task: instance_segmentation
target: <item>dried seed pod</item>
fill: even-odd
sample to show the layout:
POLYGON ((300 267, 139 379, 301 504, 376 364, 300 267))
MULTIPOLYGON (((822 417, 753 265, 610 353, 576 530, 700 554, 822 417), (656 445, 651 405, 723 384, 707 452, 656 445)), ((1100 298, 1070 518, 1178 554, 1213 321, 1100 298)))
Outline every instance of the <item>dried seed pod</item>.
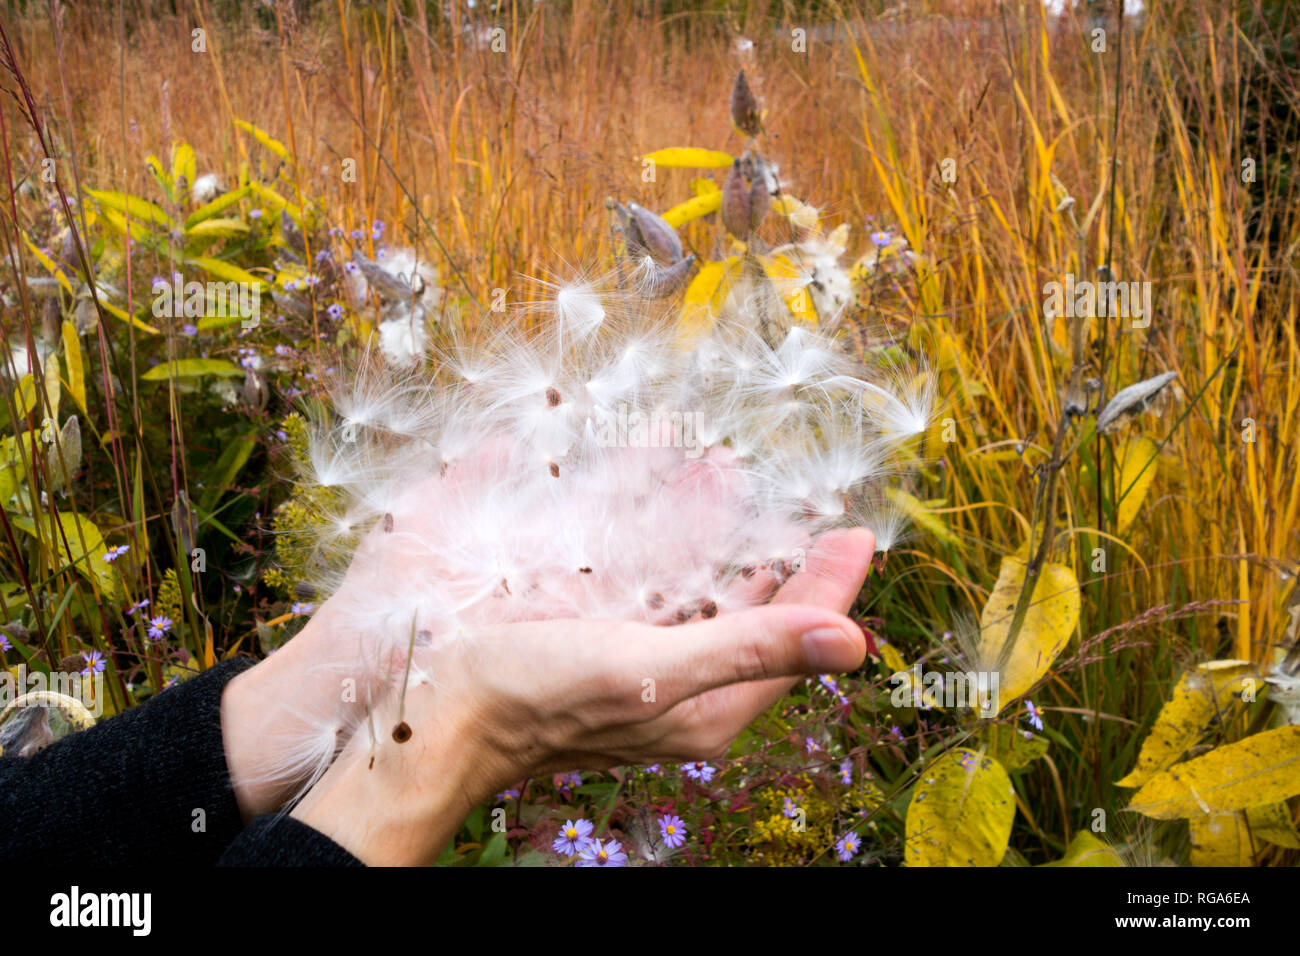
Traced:
POLYGON ((722 192, 721 214, 724 226, 732 236, 741 240, 746 239, 749 233, 750 207, 750 191, 742 172, 740 160, 735 160, 724 184, 722 192))
POLYGON ((1097 415, 1096 430, 1098 434, 1106 434, 1115 431, 1126 421, 1142 412, 1157 395, 1172 381, 1177 377, 1177 373, 1172 371, 1147 379, 1123 389, 1115 395, 1097 415))
POLYGON ((745 78, 745 74, 742 69, 737 75, 730 95, 730 108, 732 121, 739 130, 751 138, 757 136, 761 131, 762 126, 759 105, 745 78))
POLYGON ((662 217, 648 210, 633 201, 627 207, 633 223, 648 253, 657 260, 668 265, 676 263, 682 259, 683 251, 681 240, 675 229, 662 217))
POLYGON ((769 211, 771 203, 771 194, 765 178, 760 177, 755 179, 752 184, 749 195, 749 215, 748 224, 751 232, 756 232, 769 211))
POLYGON ((664 298, 672 294, 685 285, 687 280, 694 271, 696 259, 695 254, 691 254, 669 267, 661 268, 654 264, 652 260, 646 260, 648 264, 641 274, 642 291, 647 297, 655 299, 664 298))
POLYGON ((353 260, 370 286, 382 297, 401 301, 410 299, 414 293, 410 283, 384 269, 361 253, 353 252, 353 260))

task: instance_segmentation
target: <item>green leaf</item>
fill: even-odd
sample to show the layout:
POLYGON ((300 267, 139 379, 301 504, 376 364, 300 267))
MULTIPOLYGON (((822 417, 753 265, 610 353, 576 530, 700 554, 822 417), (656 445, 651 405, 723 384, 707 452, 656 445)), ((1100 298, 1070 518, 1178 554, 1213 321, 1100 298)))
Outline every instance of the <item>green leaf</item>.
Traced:
POLYGON ((998 866, 1006 852, 1015 813, 1014 792, 1006 770, 993 758, 959 747, 944 755, 922 773, 907 809, 905 859, 907 866, 998 866))
POLYGON ((161 381, 173 378, 214 376, 233 377, 243 377, 245 372, 228 361, 213 359, 183 359, 158 365, 141 375, 142 381, 161 381))
POLYGON ((210 512, 226 488, 232 484, 235 478, 248 460, 256 446, 256 430, 249 430, 227 444, 215 466, 216 482, 208 485, 201 496, 199 506, 202 511, 210 512))

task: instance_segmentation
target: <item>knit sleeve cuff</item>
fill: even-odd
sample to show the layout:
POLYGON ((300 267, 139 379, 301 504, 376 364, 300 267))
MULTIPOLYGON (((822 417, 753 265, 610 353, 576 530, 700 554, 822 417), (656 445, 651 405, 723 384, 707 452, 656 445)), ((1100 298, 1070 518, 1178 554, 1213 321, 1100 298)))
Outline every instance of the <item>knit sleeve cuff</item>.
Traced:
POLYGON ((256 662, 241 658, 218 665, 132 709, 9 765, 4 787, 0 789, 0 816, 10 837, 6 863, 25 861, 46 865, 86 859, 89 846, 96 863, 113 866, 134 863, 211 866, 244 826, 230 782, 221 724, 221 696, 227 683, 256 662))
POLYGON ((218 866, 241 867, 362 867, 363 863, 327 836, 293 817, 278 814, 258 816, 236 837, 219 861, 218 866))

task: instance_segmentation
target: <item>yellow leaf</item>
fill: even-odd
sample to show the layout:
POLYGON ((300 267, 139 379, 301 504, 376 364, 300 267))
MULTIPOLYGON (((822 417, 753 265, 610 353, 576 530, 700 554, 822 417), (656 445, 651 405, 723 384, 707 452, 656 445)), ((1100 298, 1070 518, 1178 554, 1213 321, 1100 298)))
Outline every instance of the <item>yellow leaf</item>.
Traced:
POLYGON ((673 207, 663 214, 662 218, 674 228, 679 228, 692 221, 719 210, 721 205, 721 191, 716 189, 712 192, 702 194, 673 207))
POLYGON ((908 672, 908 666, 902 656, 893 645, 881 641, 878 645, 882 659, 893 673, 908 672))
POLYGON ((196 224, 214 216, 240 201, 251 191, 248 186, 244 185, 221 195, 192 212, 184 224, 187 230, 193 228, 196 224))
POLYGON ((1250 836, 1241 813, 1221 813, 1210 815, 1198 815, 1189 819, 1190 859, 1192 865, 1198 867, 1240 867, 1251 866, 1253 862, 1250 836))
POLYGON ((212 275, 225 280, 260 286, 269 284, 258 276, 222 260, 210 257, 194 257, 188 260, 191 265, 198 266, 212 275))
POLYGON ((1121 787, 1140 787, 1156 774, 1175 763, 1191 745, 1197 741, 1217 715, 1227 708, 1242 689, 1242 681, 1256 673, 1255 667, 1248 661, 1216 661, 1214 667, 1201 667, 1186 673, 1181 677, 1143 744, 1133 771, 1116 783, 1121 787))
MULTIPOLYGON (((1080 607, 1079 589, 1073 573, 1067 566, 1046 563, 1040 571, 1014 650, 999 676, 999 709, 1026 693, 1047 671, 1068 642, 1078 619, 1080 607)), ((1015 609, 1026 574, 1026 562, 1014 557, 1005 557, 1002 563, 999 578, 982 612, 978 655, 980 668, 994 669, 1014 616, 1015 609)))
POLYGON ((237 219, 229 218, 211 218, 202 220, 186 228, 186 235, 192 237, 204 237, 227 238, 243 235, 249 232, 249 226, 237 219))
POLYGON ((74 401, 83 414, 88 414, 86 402, 83 361, 79 338, 72 322, 65 320, 62 324, 62 338, 67 369, 66 383, 74 401))
POLYGON ((1042 865, 1046 867, 1121 867, 1125 865, 1117 852, 1105 842, 1086 830, 1079 830, 1072 838, 1064 856, 1060 859, 1042 865))
POLYGON ((1300 849, 1300 837, 1297 833, 1291 810, 1285 801, 1278 802, 1247 808, 1246 815, 1251 833, 1257 841, 1262 840, 1280 846, 1293 849, 1300 849))
MULTIPOLYGON (((98 585, 102 594, 115 600, 119 597, 120 579, 113 564, 103 560, 107 547, 100 529, 87 518, 67 512, 57 512, 58 526, 52 529, 48 514, 42 514, 39 536, 47 547, 54 543, 61 564, 56 570, 72 567, 79 574, 98 585)), ((11 519, 13 526, 36 538, 37 534, 35 522, 27 516, 16 516, 11 519)))
POLYGON ((997 866, 1005 854, 1015 813, 1013 789, 1006 771, 996 760, 961 747, 944 755, 924 771, 914 790, 906 815, 905 863, 909 866, 997 866))
POLYGON ((250 180, 246 187, 254 193, 278 215, 283 210, 300 226, 302 225, 301 210, 297 205, 290 202, 273 190, 254 180, 250 180))
POLYGON ((166 227, 171 227, 171 219, 164 210, 155 204, 141 198, 120 192, 85 189, 86 193, 102 205, 126 216, 134 222, 149 222, 155 225, 166 227))
POLYGON ((22 233, 25 244, 45 269, 52 274, 69 294, 73 294, 74 290, 70 281, 49 256, 42 251, 26 234, 22 233))
POLYGON ((671 168, 730 168, 735 160, 731 155, 723 152, 700 148, 675 147, 658 150, 647 155, 642 159, 652 161, 655 165, 671 168))
POLYGON ((37 390, 34 377, 30 372, 22 376, 14 392, 14 403, 16 411, 16 421, 22 422, 37 407, 37 390))
POLYGON ((1128 809, 1156 819, 1186 818, 1218 812, 1228 812, 1283 800, 1300 793, 1300 726, 1289 725, 1258 733, 1240 741, 1223 745, 1203 755, 1175 765, 1151 778, 1133 797, 1128 809))
POLYGON ((1126 439, 1118 454, 1120 473, 1117 491, 1117 531, 1122 533, 1132 522, 1137 515, 1156 474, 1156 460, 1158 448, 1155 442, 1143 435, 1133 435, 1126 439))
POLYGON ((903 510, 913 522, 947 544, 957 544, 958 540, 948 529, 944 522, 938 517, 921 501, 902 489, 890 486, 886 490, 886 496, 903 510))
POLYGON ((692 280, 686 291, 677 327, 679 341, 686 343, 708 333, 712 327, 714 318, 713 300, 726 271, 726 262, 706 262, 692 280))
POLYGON ((706 196, 712 194, 720 194, 720 188, 712 179, 705 177, 697 177, 692 179, 690 184, 692 189, 696 196, 706 196))
POLYGON ((181 142, 174 150, 172 158, 172 165, 171 176, 174 183, 178 184, 183 176, 186 188, 192 188, 196 178, 196 160, 194 151, 188 143, 181 142))
POLYGON ((291 161, 288 149, 280 142, 259 128, 248 122, 236 119, 235 124, 240 128, 248 132, 260 143, 283 160, 291 161))
POLYGON ((769 280, 779 296, 784 301, 794 321, 817 326, 817 317, 815 307, 807 290, 809 279, 808 275, 786 256, 780 254, 760 257, 761 264, 769 280))

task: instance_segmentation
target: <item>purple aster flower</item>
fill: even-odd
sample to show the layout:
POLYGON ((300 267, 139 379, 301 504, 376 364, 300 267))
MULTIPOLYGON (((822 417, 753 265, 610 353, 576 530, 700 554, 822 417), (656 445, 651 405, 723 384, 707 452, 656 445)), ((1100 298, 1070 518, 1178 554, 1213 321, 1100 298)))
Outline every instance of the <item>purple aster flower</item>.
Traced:
POLYGON ((81 671, 81 675, 87 677, 91 676, 92 671, 95 673, 103 673, 106 667, 106 662, 102 654, 96 650, 81 655, 86 665, 81 671))
POLYGON ((567 820, 552 844, 553 850, 557 853, 570 857, 580 852, 592 842, 591 835, 595 831, 592 823, 581 818, 576 820, 567 820))
POLYGON ((798 815, 799 809, 799 801, 789 796, 784 797, 783 814, 786 818, 793 819, 798 815))
POLYGON ((660 764, 656 763, 651 765, 642 768, 646 774, 658 775, 661 773, 661 769, 660 764))
POLYGON ((840 860, 846 862, 852 859, 859 851, 861 844, 861 839, 856 833, 850 832, 840 837, 837 841, 835 845, 837 855, 840 860))
POLYGON ((327 315, 331 320, 338 321, 342 319, 344 314, 344 308, 338 303, 332 303, 327 309, 327 315))
POLYGON ((578 866, 625 866, 627 862, 627 856, 618 841, 610 840, 603 843, 599 840, 592 840, 579 850, 578 866))
POLYGON ((364 233, 359 229, 353 229, 349 234, 351 239, 355 241, 361 241, 364 237, 364 233))
POLYGON ((677 848, 684 844, 686 837, 685 825, 679 816, 670 814, 660 817, 659 824, 662 838, 665 845, 671 848, 677 848))
POLYGON ((157 641, 160 640, 169 632, 173 625, 172 619, 161 615, 153 618, 149 621, 148 636, 151 640, 157 641))
POLYGON ((128 608, 126 613, 129 615, 134 616, 140 611, 149 607, 150 603, 149 599, 145 598, 128 608))
POLYGON ((897 725, 892 725, 889 732, 889 736, 901 742, 903 738, 903 735, 900 729, 897 725))
POLYGON ((0 631, 0 651, 8 651, 13 649, 12 645, 7 636, 4 632, 0 631))
POLYGON ((496 794, 496 802, 504 802, 513 799, 518 799, 520 795, 520 791, 516 788, 511 788, 496 794))
POLYGON ((841 782, 845 785, 852 785, 852 774, 853 770, 851 760, 846 758, 839 764, 839 773, 841 782))
POLYGON ((893 238, 889 231, 882 230, 871 233, 870 238, 871 242, 878 248, 886 248, 892 244, 893 238))
POLYGON ((307 615, 312 613, 315 609, 315 604, 310 602, 294 602, 291 606, 291 613, 298 615, 307 615))
POLYGON ((250 211, 249 216, 252 219, 256 220, 261 218, 264 212, 259 208, 255 208, 250 211))
POLYGON ((1029 700, 1025 700, 1025 705, 1028 715, 1028 721, 1031 727, 1040 732, 1044 730, 1044 725, 1042 720, 1041 711, 1029 700))
POLYGON ((706 783, 711 781, 716 772, 716 768, 703 761, 689 763, 685 765, 684 770, 686 774, 690 779, 706 783))
POLYGON ((963 768, 969 771, 974 769, 975 761, 976 758, 974 753, 967 752, 961 757, 960 762, 963 768))
POLYGON ((197 336, 199 330, 198 330, 197 326, 192 323, 185 323, 182 328, 182 334, 188 337, 193 337, 197 336))
POLYGON ((383 235, 385 230, 385 226, 384 222, 380 220, 376 220, 372 225, 371 234, 371 239, 378 241, 383 235))
POLYGON ((130 545, 120 545, 115 547, 108 549, 101 559, 106 563, 113 563, 118 558, 127 553, 130 549, 130 545))
POLYGON ((809 754, 820 751, 823 748, 810 736, 805 737, 805 744, 806 750, 809 754))

